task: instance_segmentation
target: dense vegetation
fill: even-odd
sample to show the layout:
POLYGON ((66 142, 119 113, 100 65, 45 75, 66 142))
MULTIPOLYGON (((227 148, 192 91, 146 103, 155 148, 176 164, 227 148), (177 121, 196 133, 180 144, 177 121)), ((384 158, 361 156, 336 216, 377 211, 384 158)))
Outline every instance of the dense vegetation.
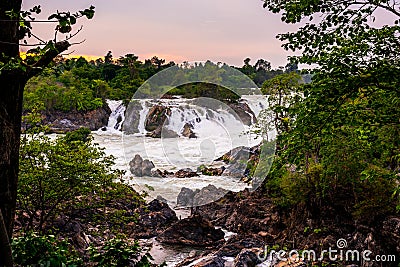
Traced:
MULTIPOLYGON (((171 66, 175 66, 174 62, 165 63, 165 60, 154 57, 143 62, 138 60, 138 57, 133 54, 128 54, 116 60, 112 58, 112 53, 108 52, 104 59, 100 58, 96 60, 88 61, 82 57, 78 58, 67 59, 60 57, 52 63, 52 67, 43 72, 40 76, 35 77, 30 80, 25 88, 24 103, 25 111, 36 107, 40 107, 48 111, 57 110, 66 112, 71 111, 85 111, 97 109, 104 104, 104 99, 127 100, 131 98, 139 87, 148 79, 157 73, 171 66)), ((200 96, 227 99, 234 99, 238 98, 225 88, 205 83, 193 83, 183 85, 168 92, 169 95, 182 95, 189 98, 200 96)), ((254 66, 250 65, 250 59, 246 58, 242 67, 236 68, 251 78, 256 84, 261 85, 264 81, 284 72, 283 68, 272 70, 269 62, 262 59, 258 60, 254 66)), ((221 67, 208 61, 204 63, 197 63, 193 67, 186 62, 181 65, 181 70, 176 72, 176 77, 171 77, 173 81, 185 80, 185 69, 189 68, 199 70, 190 72, 191 74, 212 68, 217 72, 219 68, 223 69, 228 66, 224 63, 221 67)), ((296 70, 295 65, 286 65, 286 71, 296 70)), ((208 77, 198 77, 203 80, 208 77)))
POLYGON ((264 83, 263 90, 273 95, 268 117, 269 125, 275 126, 279 134, 276 160, 267 180, 266 188, 270 195, 276 198, 281 205, 292 207, 304 207, 315 218, 338 216, 371 224, 400 209, 399 195, 400 145, 400 93, 399 28, 395 23, 381 27, 372 27, 375 10, 382 8, 399 20, 398 4, 391 5, 388 1, 324 1, 324 5, 313 1, 265 1, 265 5, 270 11, 282 14, 282 20, 288 23, 310 21, 297 32, 279 35, 286 49, 303 50, 302 56, 292 58, 294 63, 315 64, 312 84, 300 84, 294 79, 286 75, 264 83), (322 14, 322 20, 312 24, 313 16, 322 14))
MULTIPOLYGON (((34 266, 42 264, 48 266, 83 266, 83 257, 89 257, 92 266, 127 266, 132 263, 136 262, 137 266, 149 266, 150 255, 143 255, 141 247, 133 241, 127 241, 123 234, 127 232, 126 227, 136 222, 138 217, 137 209, 141 208, 144 203, 143 196, 138 194, 130 187, 118 182, 123 172, 112 168, 114 164, 114 158, 106 155, 102 149, 92 142, 90 130, 83 128, 53 139, 41 133, 46 130, 39 126, 28 129, 25 133, 21 143, 20 162, 20 176, 18 192, 17 215, 15 232, 17 236, 12 242, 14 261, 20 266, 34 266), (65 228, 72 224, 84 224, 86 233, 95 236, 104 236, 105 240, 104 244, 96 244, 91 246, 89 251, 79 253, 75 251, 77 244, 73 245, 73 237, 65 228)), ((33 113, 25 118, 33 125, 40 125, 40 116, 33 113)))

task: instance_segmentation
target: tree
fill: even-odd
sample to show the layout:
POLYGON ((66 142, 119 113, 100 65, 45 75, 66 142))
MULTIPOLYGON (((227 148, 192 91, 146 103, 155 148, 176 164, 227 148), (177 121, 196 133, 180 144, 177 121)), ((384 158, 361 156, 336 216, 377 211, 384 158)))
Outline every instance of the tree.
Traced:
POLYGON ((400 78, 400 29, 398 25, 400 17, 400 3, 396 1, 379 0, 343 1, 336 0, 316 1, 308 0, 290 1, 264 0, 264 7, 275 13, 280 13, 284 22, 289 23, 304 22, 297 32, 280 34, 284 49, 301 51, 302 55, 292 57, 292 63, 314 64, 312 83, 303 86, 304 99, 290 108, 295 118, 288 132, 284 132, 280 138, 284 147, 279 154, 283 161, 296 167, 296 172, 283 171, 286 185, 290 184, 297 188, 297 199, 304 199, 309 209, 317 218, 325 203, 338 212, 348 211, 351 216, 358 214, 356 219, 373 220, 379 216, 388 212, 395 212, 393 202, 398 201, 399 186, 397 174, 400 164, 399 138, 400 78), (374 19, 382 13, 393 20, 392 25, 375 26, 374 19), (300 197, 303 191, 305 198, 300 197), (319 18, 314 22, 314 16, 319 18))
POLYGON ((35 7, 28 11, 21 11, 22 0, 13 1, 5 0, 0 3, 0 82, 1 86, 0 95, 0 185, 0 207, 1 211, 0 222, 0 266, 12 266, 11 250, 9 245, 12 234, 16 202, 18 179, 19 151, 23 94, 25 84, 30 78, 37 74, 59 54, 71 47, 70 39, 75 35, 72 34, 62 40, 56 39, 60 36, 56 33, 65 34, 70 33, 77 19, 84 16, 90 19, 94 14, 94 7, 72 14, 68 12, 58 12, 50 16, 48 20, 54 20, 57 25, 55 38, 47 42, 43 41, 31 32, 33 16, 41 12, 40 6, 35 7), (30 54, 23 60, 19 55, 20 41, 26 37, 33 38, 38 41, 37 48, 29 50, 30 54))
POLYGON ((45 224, 66 209, 66 205, 70 206, 82 205, 84 200, 77 201, 78 197, 89 195, 96 191, 98 195, 120 177, 121 172, 112 169, 114 162, 112 156, 106 156, 103 150, 92 144, 92 139, 89 129, 82 128, 73 132, 69 132, 64 136, 60 136, 53 140, 46 136, 41 134, 42 129, 32 128, 21 141, 19 186, 18 187, 18 200, 20 212, 28 215, 29 219, 24 227, 27 230, 42 231, 45 224))

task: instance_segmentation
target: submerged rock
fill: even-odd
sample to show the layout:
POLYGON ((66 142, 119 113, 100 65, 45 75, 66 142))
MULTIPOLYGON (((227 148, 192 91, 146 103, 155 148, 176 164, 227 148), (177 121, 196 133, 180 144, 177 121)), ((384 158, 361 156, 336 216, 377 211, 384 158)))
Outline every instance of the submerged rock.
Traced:
POLYGON ((224 241, 224 232, 220 229, 215 229, 211 222, 207 220, 200 216, 195 215, 191 217, 183 219, 175 223, 158 236, 157 238, 160 242, 168 244, 184 245, 197 246, 216 246, 224 241))

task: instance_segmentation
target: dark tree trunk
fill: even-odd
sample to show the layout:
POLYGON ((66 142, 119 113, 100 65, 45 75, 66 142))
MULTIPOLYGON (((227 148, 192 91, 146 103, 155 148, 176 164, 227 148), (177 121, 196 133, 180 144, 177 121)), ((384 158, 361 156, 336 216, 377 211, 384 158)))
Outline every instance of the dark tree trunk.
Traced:
MULTIPOLYGON (((23 72, 18 70, 3 70, 0 75, 0 208, 2 215, 0 218, 0 266, 12 266, 12 261, 10 245, 10 241, 12 236, 13 226, 16 204, 18 173, 19 155, 19 145, 21 122, 22 95, 24 86, 27 81, 23 72)), ((5 21, 12 19, 5 13, 8 11, 20 12, 22 0, 2 0, 0 6, 0 61, 6 63, 9 57, 17 58, 19 55, 18 22, 14 21, 5 21)))
MULTIPOLYGON (((0 203, 8 238, 11 239, 12 234, 16 203, 19 159, 19 146, 21 126, 22 102, 23 90, 26 80, 22 72, 15 71, 15 73, 7 72, 0 74, 0 84, 1 88, 0 93, 0 186, 0 203)), ((2 264, 1 259, 4 257, 0 257, 0 267, 2 264)), ((1 240, 3 244, 5 242, 1 240)))

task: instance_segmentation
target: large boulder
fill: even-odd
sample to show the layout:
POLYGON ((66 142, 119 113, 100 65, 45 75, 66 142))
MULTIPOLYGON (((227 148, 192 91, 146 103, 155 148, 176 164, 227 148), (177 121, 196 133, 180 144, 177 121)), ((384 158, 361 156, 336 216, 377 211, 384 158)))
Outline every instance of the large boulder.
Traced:
POLYGON ((162 243, 179 245, 200 246, 215 246, 224 242, 224 233, 221 229, 217 229, 207 220, 200 216, 195 215, 188 218, 183 219, 177 222, 160 234, 157 239, 162 243))
POLYGON ((160 138, 165 132, 165 137, 173 136, 173 133, 169 130, 164 128, 164 124, 169 116, 171 115, 171 109, 162 105, 153 105, 155 106, 151 107, 146 117, 145 124, 145 129, 148 131, 147 136, 155 138, 160 138))
POLYGON ((137 100, 132 100, 127 107, 127 108, 125 112, 125 117, 124 121, 122 125, 122 131, 126 134, 130 134, 139 133, 140 112, 143 108, 142 104, 137 100))
POLYGON ((193 205, 193 199, 195 194, 199 192, 199 190, 198 189, 194 191, 188 188, 184 187, 183 187, 177 197, 177 206, 182 207, 192 207, 193 205))
POLYGON ((155 166, 153 162, 147 159, 145 161, 140 155, 136 154, 134 158, 129 162, 130 170, 132 174, 138 177, 147 176, 155 176, 156 173, 151 169, 155 168, 155 166))
POLYGON ((209 185, 203 188, 194 195, 193 200, 193 205, 195 206, 199 206, 207 204, 217 200, 223 197, 223 196, 229 191, 222 188, 218 188, 213 185, 209 184, 209 185))
POLYGON ((209 185, 200 189, 193 190, 185 187, 183 187, 177 197, 177 205, 180 207, 186 207, 199 206, 207 204, 217 200, 223 197, 228 191, 222 188, 218 188, 213 185, 209 184, 209 185))

